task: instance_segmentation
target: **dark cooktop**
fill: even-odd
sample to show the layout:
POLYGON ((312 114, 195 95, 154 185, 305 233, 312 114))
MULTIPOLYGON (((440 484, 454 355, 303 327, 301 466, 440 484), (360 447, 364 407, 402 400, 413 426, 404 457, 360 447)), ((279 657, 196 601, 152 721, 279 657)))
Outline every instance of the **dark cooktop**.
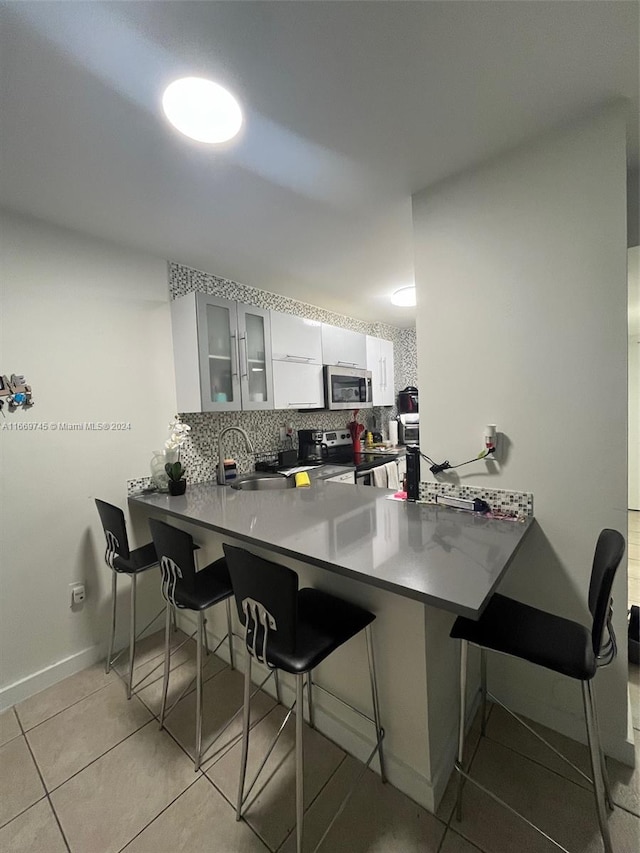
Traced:
POLYGON ((374 451, 363 451, 357 454, 355 454, 350 446, 339 452, 330 453, 328 458, 322 461, 328 463, 355 466, 356 472, 362 472, 367 471, 391 461, 397 460, 400 456, 404 456, 404 450, 400 450, 392 453, 382 453, 374 451))
MULTIPOLYGON (((379 466, 389 461, 394 461, 406 454, 403 448, 390 453, 377 453, 373 451, 363 451, 356 456, 350 446, 331 452, 327 458, 320 460, 299 460, 298 465, 341 465, 355 468, 356 472, 363 472, 379 466)), ((256 463, 256 470, 276 472, 284 467, 275 461, 262 462, 256 463)))

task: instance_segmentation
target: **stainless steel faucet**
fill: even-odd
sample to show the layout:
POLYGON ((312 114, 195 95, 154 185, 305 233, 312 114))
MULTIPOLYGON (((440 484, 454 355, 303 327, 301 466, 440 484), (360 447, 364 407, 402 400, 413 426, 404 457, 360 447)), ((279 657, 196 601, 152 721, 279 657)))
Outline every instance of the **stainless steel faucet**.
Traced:
POLYGON ((251 441, 247 433, 243 428, 235 426, 225 427, 220 433, 218 441, 218 464, 217 483, 224 486, 226 483, 224 465, 223 436, 232 431, 237 431, 243 435, 246 444, 246 448, 249 453, 253 453, 254 449, 251 441))

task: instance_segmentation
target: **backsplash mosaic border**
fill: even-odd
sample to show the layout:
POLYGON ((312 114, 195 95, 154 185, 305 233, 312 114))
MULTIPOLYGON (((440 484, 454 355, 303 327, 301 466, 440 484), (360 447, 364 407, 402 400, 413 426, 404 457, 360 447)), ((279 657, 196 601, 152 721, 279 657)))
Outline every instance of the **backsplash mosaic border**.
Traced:
POLYGON ((134 478, 126 480, 127 490, 127 497, 129 497, 140 492, 144 489, 150 488, 154 486, 154 484, 150 476, 146 476, 144 477, 134 478))
POLYGON ((421 481, 419 485, 419 503, 436 503, 436 495, 446 495, 452 497, 466 499, 473 499, 477 498, 486 501, 493 510, 508 513, 515 512, 518 517, 533 517, 533 493, 493 488, 486 488, 474 486, 433 482, 435 481, 421 481))

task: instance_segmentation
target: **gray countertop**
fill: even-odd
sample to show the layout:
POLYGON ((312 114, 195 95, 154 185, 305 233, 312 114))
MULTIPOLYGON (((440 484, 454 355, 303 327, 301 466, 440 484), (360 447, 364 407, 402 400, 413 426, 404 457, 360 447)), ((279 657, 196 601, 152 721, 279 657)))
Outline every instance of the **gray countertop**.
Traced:
POLYGON ((130 506, 158 511, 196 525, 323 568, 460 615, 478 618, 532 525, 533 518, 522 522, 487 519, 478 515, 442 507, 389 500, 393 490, 315 481, 311 488, 268 491, 241 491, 211 483, 189 485, 185 496, 174 497, 159 493, 129 497, 130 506))

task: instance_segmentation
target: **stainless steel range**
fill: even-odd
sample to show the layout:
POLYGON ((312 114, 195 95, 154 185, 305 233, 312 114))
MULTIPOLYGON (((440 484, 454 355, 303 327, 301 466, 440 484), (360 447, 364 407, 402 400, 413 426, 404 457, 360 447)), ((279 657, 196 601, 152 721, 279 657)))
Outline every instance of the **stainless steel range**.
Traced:
POLYGON ((306 462, 331 462, 336 464, 353 462, 353 446, 348 429, 334 431, 312 430, 298 430, 299 460, 306 462))
POLYGON ((354 454, 353 445, 349 431, 345 429, 329 431, 319 430, 298 430, 299 460, 306 463, 325 463, 348 466, 355 469, 356 485, 372 485, 371 470, 396 458, 387 454, 380 456, 362 449, 358 454, 354 454))

